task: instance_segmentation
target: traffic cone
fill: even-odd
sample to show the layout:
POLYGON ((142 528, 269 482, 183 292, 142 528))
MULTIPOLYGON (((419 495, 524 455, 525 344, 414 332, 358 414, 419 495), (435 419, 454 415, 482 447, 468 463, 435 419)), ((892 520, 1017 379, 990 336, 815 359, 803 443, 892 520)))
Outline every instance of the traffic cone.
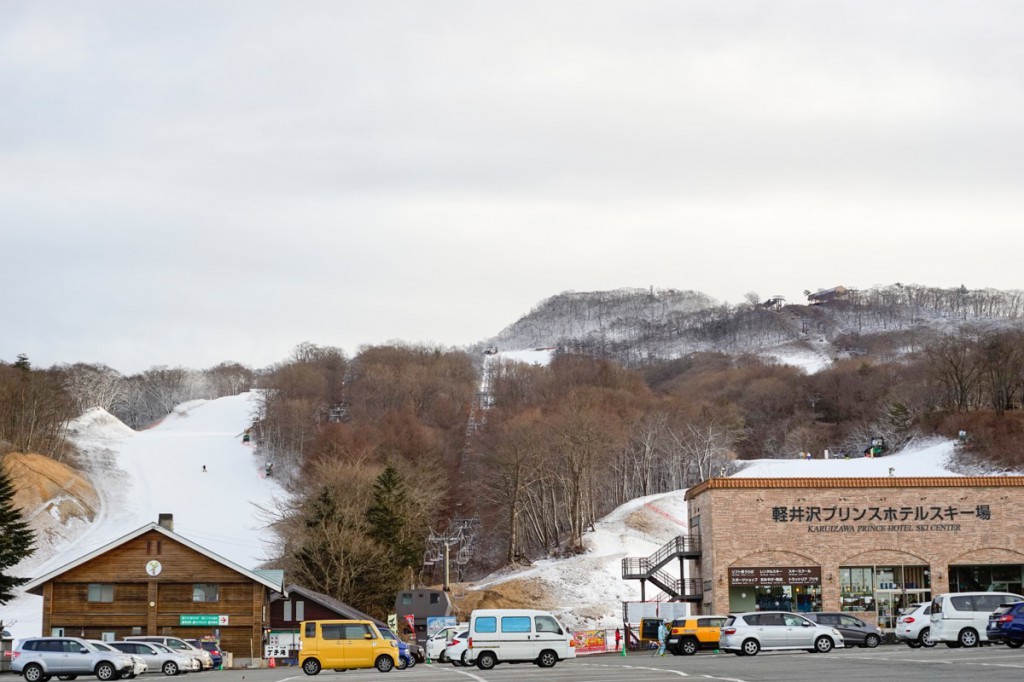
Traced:
POLYGON ((268 667, 271 668, 276 668, 276 664, 274 656, 270 657, 268 667))

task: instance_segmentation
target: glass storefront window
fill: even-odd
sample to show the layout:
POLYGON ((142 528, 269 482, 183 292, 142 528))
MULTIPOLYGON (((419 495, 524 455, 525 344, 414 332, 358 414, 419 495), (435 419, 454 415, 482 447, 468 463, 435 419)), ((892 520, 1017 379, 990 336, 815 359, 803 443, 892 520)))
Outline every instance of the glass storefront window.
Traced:
POLYGON ((1024 565, 1018 564, 1000 565, 949 566, 949 573, 950 591, 955 592, 980 591, 1004 591, 1020 594, 1024 584, 1024 565))
POLYGON ((841 567, 839 571, 841 604, 844 611, 865 611, 874 610, 874 567, 841 567))

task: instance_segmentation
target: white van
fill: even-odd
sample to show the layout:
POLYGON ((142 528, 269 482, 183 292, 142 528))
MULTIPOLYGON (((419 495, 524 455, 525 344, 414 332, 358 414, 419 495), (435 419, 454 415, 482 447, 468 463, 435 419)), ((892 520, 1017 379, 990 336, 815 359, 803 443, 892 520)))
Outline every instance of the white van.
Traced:
POLYGON ((963 592, 937 595, 933 600, 930 618, 930 640, 937 642, 944 642, 949 647, 973 647, 988 641, 986 631, 989 615, 1002 604, 1024 601, 1024 596, 1002 592, 963 592))
POLYGON ((545 611, 526 609, 476 609, 470 615, 469 640, 466 658, 467 663, 475 663, 480 669, 487 670, 500 662, 516 663, 531 662, 541 667, 552 667, 560 660, 576 657, 572 633, 562 626, 555 617, 545 611))
POLYGON ((452 639, 457 633, 468 629, 468 623, 461 623, 456 625, 451 625, 445 626, 432 635, 426 640, 425 647, 425 654, 428 659, 442 662, 446 662, 444 651, 446 647, 450 644, 452 639))

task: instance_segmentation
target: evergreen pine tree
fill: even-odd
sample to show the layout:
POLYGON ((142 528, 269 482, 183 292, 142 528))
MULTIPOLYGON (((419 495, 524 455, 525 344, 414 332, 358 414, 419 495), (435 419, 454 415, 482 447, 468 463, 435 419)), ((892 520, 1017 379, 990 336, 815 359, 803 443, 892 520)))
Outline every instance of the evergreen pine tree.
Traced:
POLYGON ((390 463, 378 477, 373 487, 373 502, 366 512, 365 517, 369 525, 367 534, 382 546, 388 548, 397 566, 401 568, 416 566, 420 561, 422 550, 409 536, 411 506, 408 498, 407 487, 400 473, 390 463))
POLYGON ((7 575, 7 570, 34 552, 34 533, 23 519, 21 510, 15 507, 13 502, 14 490, 13 483, 5 471, 0 460, 0 606, 15 598, 14 589, 27 582, 28 578, 18 578, 7 575))

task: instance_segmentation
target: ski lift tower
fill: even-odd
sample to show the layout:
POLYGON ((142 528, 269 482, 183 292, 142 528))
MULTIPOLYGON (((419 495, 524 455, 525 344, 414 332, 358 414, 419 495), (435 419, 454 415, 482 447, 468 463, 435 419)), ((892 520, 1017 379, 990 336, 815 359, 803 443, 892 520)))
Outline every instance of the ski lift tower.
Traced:
POLYGON ((442 589, 446 592, 450 591, 450 567, 454 556, 454 562, 458 568, 458 576, 460 583, 463 574, 463 570, 470 560, 472 556, 480 526, 480 521, 478 517, 470 518, 456 518, 452 520, 446 530, 442 532, 431 531, 427 541, 427 547, 424 560, 424 566, 434 566, 440 562, 442 570, 442 589))

